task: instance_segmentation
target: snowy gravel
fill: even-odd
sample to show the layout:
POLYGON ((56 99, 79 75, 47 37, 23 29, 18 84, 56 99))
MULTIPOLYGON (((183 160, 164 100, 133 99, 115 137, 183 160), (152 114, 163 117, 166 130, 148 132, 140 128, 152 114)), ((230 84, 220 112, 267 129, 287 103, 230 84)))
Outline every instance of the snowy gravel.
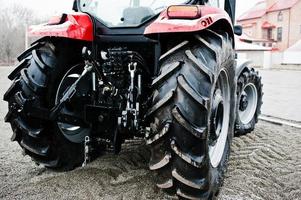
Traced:
MULTIPOLYGON (((165 194, 155 187, 154 178, 147 165, 149 154, 143 141, 131 141, 125 144, 123 150, 120 155, 106 155, 89 164, 86 168, 79 168, 71 172, 59 173, 48 170, 41 166, 36 166, 28 156, 24 157, 21 148, 15 143, 10 142, 11 131, 10 126, 0 120, 0 199, 68 199, 72 200, 81 199, 125 200, 134 199, 174 199, 165 194)), ((282 200, 301 199, 301 130, 284 126, 275 125, 260 121, 255 132, 246 136, 235 138, 232 147, 232 153, 224 185, 221 191, 219 198, 223 200, 275 200, 282 200)), ((0 68, 0 98, 9 86, 9 82, 6 78, 11 68, 0 68)), ((7 110, 7 105, 3 100, 0 104, 0 115, 3 120, 7 110)))

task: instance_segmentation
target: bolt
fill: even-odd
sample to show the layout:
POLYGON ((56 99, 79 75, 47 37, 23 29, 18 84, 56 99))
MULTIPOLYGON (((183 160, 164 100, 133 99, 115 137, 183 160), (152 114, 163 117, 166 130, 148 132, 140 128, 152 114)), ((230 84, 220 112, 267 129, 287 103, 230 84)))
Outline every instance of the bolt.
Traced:
POLYGON ((248 102, 247 95, 242 95, 240 103, 240 109, 241 111, 245 111, 248 106, 248 102))
POLYGON ((99 115, 98 120, 101 124, 104 120, 104 116, 103 115, 99 115))

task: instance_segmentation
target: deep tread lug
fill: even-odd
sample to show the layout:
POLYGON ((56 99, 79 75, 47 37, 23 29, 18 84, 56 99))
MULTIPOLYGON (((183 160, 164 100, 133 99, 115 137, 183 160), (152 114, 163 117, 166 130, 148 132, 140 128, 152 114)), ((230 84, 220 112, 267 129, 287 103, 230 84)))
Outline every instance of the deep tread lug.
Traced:
POLYGON ((188 44, 190 42, 188 41, 184 41, 182 42, 171 49, 161 56, 159 60, 161 61, 178 50, 182 48, 188 44))
POLYGON ((17 104, 21 107, 23 107, 25 104, 27 100, 27 99, 24 98, 21 92, 17 92, 15 95, 15 100, 17 104))
POLYGON ((42 43, 39 42, 34 44, 33 45, 22 53, 17 57, 17 60, 20 62, 24 59, 29 56, 32 51, 33 50, 38 48, 42 46, 42 43))
POLYGON ((186 80, 184 76, 182 75, 181 74, 178 78, 178 82, 180 87, 190 96, 198 103, 208 110, 209 106, 209 99, 205 97, 203 97, 194 90, 192 88, 186 80))
POLYGON ((36 84, 37 83, 34 83, 28 78, 27 69, 23 69, 22 71, 21 69, 21 76, 23 80, 30 90, 31 90, 35 93, 40 93, 44 88, 45 90, 45 86, 36 84))
POLYGON ((27 59, 22 60, 9 75, 8 78, 9 80, 13 81, 16 77, 20 76, 20 71, 23 69, 28 67, 30 63, 29 64, 30 59, 25 58, 27 59))
POLYGON ((37 53, 37 50, 33 50, 32 53, 33 58, 37 65, 43 73, 46 73, 48 68, 50 67, 46 65, 39 57, 37 53))
POLYGON ((178 70, 180 68, 181 64, 180 62, 176 62, 172 64, 171 63, 170 67, 159 76, 152 82, 152 87, 156 87, 161 84, 172 75, 174 74, 174 71, 178 70))
POLYGON ((170 154, 166 154, 159 162, 155 163, 151 163, 149 167, 150 170, 157 170, 164 167, 169 164, 171 157, 171 155, 170 154))
POLYGON ((6 123, 10 122, 13 115, 12 111, 10 109, 4 118, 4 120, 6 123))
POLYGON ((221 48, 224 48, 224 42, 225 38, 221 35, 214 31, 209 29, 207 29, 207 31, 219 38, 220 41, 222 45, 221 48))
POLYGON ((174 91, 169 92, 163 99, 158 102, 148 111, 147 116, 149 116, 155 112, 164 105, 172 99, 174 95, 174 91))
POLYGON ((204 158, 205 160, 204 156, 198 157, 193 157, 188 154, 181 152, 181 151, 177 146, 175 140, 172 140, 171 144, 171 148, 174 152, 177 155, 181 158, 186 162, 197 168, 202 168, 204 163, 204 158))
POLYGON ((21 146, 28 151, 35 154, 40 156, 45 157, 49 154, 49 147, 42 148, 40 147, 32 147, 32 145, 28 143, 24 140, 23 139, 20 143, 21 146))
POLYGON ((170 179, 165 182, 160 184, 156 184, 158 188, 159 187, 161 189, 167 189, 172 188, 174 184, 173 185, 173 181, 174 180, 170 179))
POLYGON ((19 130, 14 130, 12 135, 10 139, 12 142, 16 141, 18 136, 18 132, 17 131, 19 130))
POLYGON ((184 177, 178 173, 176 169, 175 168, 172 172, 172 176, 179 181, 184 184, 192 188, 199 189, 201 190, 202 189, 206 187, 206 181, 205 179, 195 180, 189 180, 184 177))
POLYGON ((206 127, 198 128, 193 125, 184 118, 180 111, 178 107, 175 107, 172 111, 172 113, 174 117, 177 121, 182 126, 193 135, 199 139, 206 139, 206 133, 207 129, 206 127))
POLYGON ((177 195, 183 198, 191 200, 200 200, 200 198, 189 195, 181 191, 183 190, 179 189, 178 189, 176 193, 177 193, 177 195))
POLYGON ((9 100, 16 92, 17 88, 19 85, 19 80, 15 80, 9 88, 4 95, 3 100, 5 101, 9 101, 9 100))
POLYGON ((47 161, 43 160, 33 159, 36 161, 41 165, 42 165, 49 168, 57 168, 59 163, 59 159, 51 160, 47 161))
POLYGON ((15 124, 21 131, 34 138, 38 138, 41 133, 44 130, 42 129, 33 129, 28 126, 24 121, 19 118, 16 118, 14 121, 15 124))
POLYGON ((210 49, 210 50, 214 55, 214 56, 217 61, 217 57, 218 55, 217 50, 212 47, 212 45, 211 45, 204 39, 198 35, 195 35, 195 38, 203 44, 209 49, 210 49))
POLYGON ((211 82, 212 84, 214 79, 213 73, 207 68, 207 67, 202 64, 204 63, 199 62, 199 61, 193 54, 191 50, 186 50, 188 51, 185 51, 186 56, 197 66, 199 70, 200 70, 208 76, 211 82))
POLYGON ((147 145, 153 144, 153 143, 157 141, 169 132, 170 127, 170 123, 167 123, 159 132, 150 138, 146 141, 147 145))

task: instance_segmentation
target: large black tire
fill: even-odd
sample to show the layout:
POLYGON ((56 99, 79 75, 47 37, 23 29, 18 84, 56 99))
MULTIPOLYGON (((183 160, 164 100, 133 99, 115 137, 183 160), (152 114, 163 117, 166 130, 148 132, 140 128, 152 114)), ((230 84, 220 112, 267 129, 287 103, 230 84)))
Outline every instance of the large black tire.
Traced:
POLYGON ((180 198, 191 199, 213 199, 217 196, 222 183, 230 151, 230 147, 234 132, 235 112, 235 92, 236 88, 235 79, 235 74, 234 53, 232 45, 232 40, 227 33, 219 33, 208 30, 190 38, 169 51, 161 57, 161 71, 159 77, 153 81, 154 92, 153 105, 148 114, 151 120, 151 132, 147 139, 147 143, 151 149, 150 169, 156 172, 158 177, 157 184, 158 187, 170 193, 178 195, 180 198), (229 122, 222 126, 226 132, 224 147, 220 162, 214 167, 209 155, 209 146, 214 140, 211 134, 217 129, 216 120, 221 118, 215 104, 218 102, 217 93, 217 86, 222 87, 221 80, 219 77, 223 77, 226 73, 228 77, 229 98, 227 103, 229 112, 225 112, 229 122))
POLYGON ((255 129, 255 126, 258 121, 258 118, 261 113, 261 107, 263 103, 262 101, 263 93, 263 86, 258 71, 251 67, 247 67, 241 74, 238 79, 237 86, 237 95, 238 101, 237 99, 236 113, 235 136, 241 136, 251 132, 255 129), (252 101, 253 98, 250 95, 255 92, 256 100, 252 101), (246 115, 249 109, 250 116, 246 115), (254 104, 254 109, 251 108, 252 104, 254 104))
POLYGON ((4 96, 4 100, 9 102, 9 110, 5 120, 10 123, 13 131, 12 141, 17 141, 27 155, 29 155, 37 164, 41 164, 49 168, 60 170, 71 170, 82 163, 84 158, 84 149, 83 142, 74 143, 65 138, 58 127, 57 121, 49 121, 43 117, 40 118, 31 114, 34 112, 32 106, 38 109, 50 110, 55 104, 55 99, 58 86, 64 75, 71 67, 80 62, 81 54, 81 50, 80 46, 74 46, 72 50, 71 45, 67 40, 55 43, 49 42, 40 42, 36 44, 20 56, 20 64, 9 77, 14 82, 4 96))

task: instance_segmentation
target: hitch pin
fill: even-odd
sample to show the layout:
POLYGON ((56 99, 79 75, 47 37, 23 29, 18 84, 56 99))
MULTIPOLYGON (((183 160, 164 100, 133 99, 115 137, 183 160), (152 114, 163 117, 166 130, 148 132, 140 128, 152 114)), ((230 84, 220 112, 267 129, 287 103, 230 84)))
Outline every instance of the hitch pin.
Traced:
POLYGON ((89 136, 87 136, 85 137, 84 148, 84 161, 82 165, 82 167, 83 167, 87 166, 87 162, 88 163, 90 159, 89 155, 90 151, 90 145, 89 147, 90 143, 89 145, 90 141, 91 141, 89 136))
POLYGON ((95 93, 96 89, 96 75, 94 71, 92 74, 92 87, 94 88, 92 88, 95 93))

